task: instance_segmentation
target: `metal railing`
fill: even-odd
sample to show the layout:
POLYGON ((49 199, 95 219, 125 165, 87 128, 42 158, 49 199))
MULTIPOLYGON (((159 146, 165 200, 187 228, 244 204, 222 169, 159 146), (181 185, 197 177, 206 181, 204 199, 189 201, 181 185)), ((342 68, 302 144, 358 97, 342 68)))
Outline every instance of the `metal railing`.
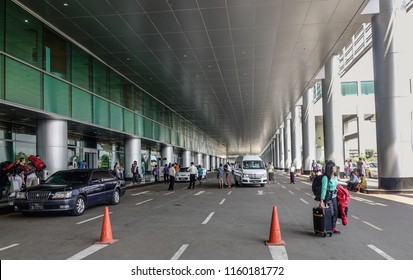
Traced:
POLYGON ((363 23, 361 27, 358 30, 352 37, 351 41, 347 44, 339 54, 339 73, 342 77, 349 69, 361 56, 363 54, 371 47, 372 43, 372 28, 370 23, 363 23))

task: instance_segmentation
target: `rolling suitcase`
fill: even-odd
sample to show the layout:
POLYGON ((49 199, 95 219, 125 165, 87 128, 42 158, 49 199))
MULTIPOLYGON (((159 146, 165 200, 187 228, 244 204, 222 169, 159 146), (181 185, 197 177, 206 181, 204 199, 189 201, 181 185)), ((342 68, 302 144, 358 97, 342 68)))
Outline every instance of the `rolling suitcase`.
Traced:
POLYGON ((331 237, 333 233, 332 228, 332 211, 331 207, 327 208, 318 207, 314 207, 313 210, 313 215, 314 231, 315 235, 321 234, 325 238, 327 234, 331 237))

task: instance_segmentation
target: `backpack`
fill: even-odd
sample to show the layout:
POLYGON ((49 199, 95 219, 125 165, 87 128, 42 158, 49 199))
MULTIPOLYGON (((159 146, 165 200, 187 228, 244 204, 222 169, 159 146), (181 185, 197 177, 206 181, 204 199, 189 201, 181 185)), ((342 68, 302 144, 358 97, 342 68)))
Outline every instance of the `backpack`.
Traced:
POLYGON ((321 200, 320 195, 321 197, 322 181, 322 180, 325 175, 318 175, 314 177, 312 184, 312 191, 315 196, 314 200, 319 201, 321 200))

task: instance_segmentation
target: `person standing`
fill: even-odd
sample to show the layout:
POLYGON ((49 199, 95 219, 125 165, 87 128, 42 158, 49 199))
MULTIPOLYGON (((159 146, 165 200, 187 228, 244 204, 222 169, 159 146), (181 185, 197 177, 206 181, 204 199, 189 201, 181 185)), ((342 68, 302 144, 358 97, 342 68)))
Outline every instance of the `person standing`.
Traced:
POLYGON ((201 165, 198 165, 198 169, 197 167, 198 173, 198 177, 199 185, 203 184, 202 183, 203 171, 203 167, 202 169, 201 165))
POLYGON ((195 187, 196 176, 198 171, 196 167, 195 167, 193 162, 191 162, 191 164, 187 171, 191 172, 190 173, 190 181, 188 189, 191 189, 191 186, 193 190, 195 187))
POLYGON ((291 184, 295 184, 295 172, 296 170, 294 164, 291 164, 290 169, 290 182, 291 184))
POLYGON ((220 190, 222 188, 224 188, 224 175, 225 177, 224 169, 222 163, 221 163, 219 167, 216 169, 217 173, 217 177, 220 190))
POLYGON ((275 183, 274 176, 274 168, 271 162, 269 162, 267 166, 268 178, 268 183, 272 182, 275 183))
POLYGON ((159 170, 158 165, 155 165, 153 170, 153 174, 155 179, 155 183, 159 183, 159 170))
POLYGON ((172 166, 168 169, 169 181, 169 186, 168 190, 174 190, 175 177, 176 171, 174 167, 175 167, 173 163, 172 166))
POLYGON ((227 162, 224 166, 224 170, 226 181, 226 186, 227 188, 231 188, 231 184, 232 170, 231 166, 229 162, 227 162))
POLYGON ((132 177, 132 182, 133 184, 138 183, 139 179, 138 181, 139 172, 139 168, 137 164, 137 161, 135 160, 132 165, 131 167, 132 177))
POLYGON ((164 178, 164 182, 166 185, 169 181, 169 172, 170 164, 169 167, 166 163, 163 169, 164 178))
POLYGON ((320 199, 320 207, 327 208, 325 207, 331 208, 332 212, 332 221, 333 233, 340 234, 340 231, 336 227, 337 220, 338 216, 337 191, 338 180, 337 177, 337 169, 335 164, 332 160, 328 160, 325 166, 325 175, 322 179, 322 185, 320 199))

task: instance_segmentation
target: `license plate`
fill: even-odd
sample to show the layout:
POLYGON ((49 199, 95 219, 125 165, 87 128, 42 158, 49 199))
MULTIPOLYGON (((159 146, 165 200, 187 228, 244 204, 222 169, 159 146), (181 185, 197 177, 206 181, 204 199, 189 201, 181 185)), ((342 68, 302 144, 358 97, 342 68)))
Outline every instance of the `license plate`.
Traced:
POLYGON ((44 209, 43 204, 39 203, 33 203, 29 204, 30 211, 31 210, 40 210, 44 209))

